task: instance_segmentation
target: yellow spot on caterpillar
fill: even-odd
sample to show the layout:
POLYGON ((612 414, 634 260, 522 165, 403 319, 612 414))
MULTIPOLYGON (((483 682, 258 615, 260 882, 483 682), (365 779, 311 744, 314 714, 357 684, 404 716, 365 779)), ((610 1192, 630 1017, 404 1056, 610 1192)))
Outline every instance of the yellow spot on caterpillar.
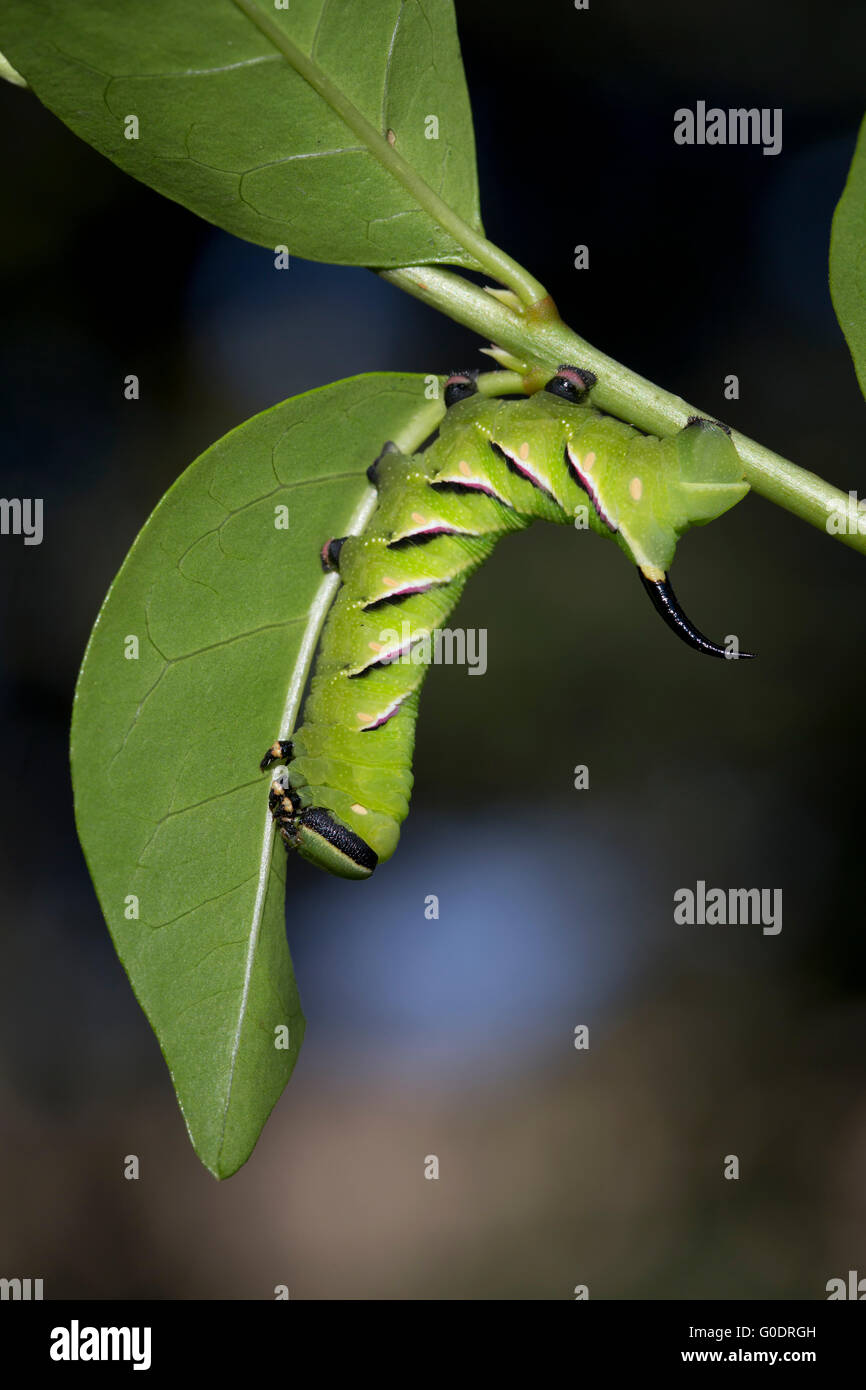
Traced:
POLYGON ((583 468, 588 471, 591 470, 596 460, 596 456, 593 450, 586 454, 582 464, 583 468))
POLYGON ((419 524, 423 524, 426 522, 426 518, 421 514, 416 511, 411 513, 411 518, 415 523, 419 524))
POLYGON ((349 808, 354 812, 359 815, 366 815, 368 810, 359 804, 355 803, 349 808))
POLYGON ((383 644, 379 643, 375 641, 370 641, 368 644, 369 649, 377 653, 383 649, 383 644))
POLYGON ((530 446, 528 442, 524 441, 520 446, 518 452, 521 459, 525 461, 529 458, 530 446))
POLYGON ((358 712, 357 717, 358 721, 362 723, 367 723, 372 721, 374 716, 368 713, 358 712))
POLYGON ((459 470, 464 476, 469 477, 472 471, 468 462, 464 460, 461 460, 458 465, 459 470))
POLYGON ((641 499, 643 488, 642 482, 640 478, 636 477, 629 482, 629 493, 633 500, 638 501, 641 499))
POLYGON ((386 586, 391 587, 395 586, 399 581, 391 577, 384 576, 382 581, 386 586))

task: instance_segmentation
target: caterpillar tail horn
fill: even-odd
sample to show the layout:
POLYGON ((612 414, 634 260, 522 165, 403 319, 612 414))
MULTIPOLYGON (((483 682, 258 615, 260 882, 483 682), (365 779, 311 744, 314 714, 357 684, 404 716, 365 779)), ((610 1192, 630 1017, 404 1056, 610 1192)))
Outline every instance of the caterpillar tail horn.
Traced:
POLYGON ((750 652, 729 650, 714 643, 698 631, 686 616, 679 604, 667 575, 661 580, 649 579, 638 566, 639 577, 653 605, 665 622, 678 637, 693 649, 718 658, 727 659, 751 659, 756 655, 750 652))

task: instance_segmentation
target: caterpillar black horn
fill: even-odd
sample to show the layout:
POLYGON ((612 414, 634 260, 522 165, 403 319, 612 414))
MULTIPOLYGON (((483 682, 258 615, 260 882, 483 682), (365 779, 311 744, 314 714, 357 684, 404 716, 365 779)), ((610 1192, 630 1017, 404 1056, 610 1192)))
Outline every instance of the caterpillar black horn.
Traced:
POLYGON ((749 652, 728 650, 717 645, 700 633, 687 617, 679 604, 667 575, 662 580, 656 581, 649 579, 638 566, 638 573, 642 583, 653 605, 668 626, 689 646, 708 655, 724 659, 752 659, 756 654, 749 652))

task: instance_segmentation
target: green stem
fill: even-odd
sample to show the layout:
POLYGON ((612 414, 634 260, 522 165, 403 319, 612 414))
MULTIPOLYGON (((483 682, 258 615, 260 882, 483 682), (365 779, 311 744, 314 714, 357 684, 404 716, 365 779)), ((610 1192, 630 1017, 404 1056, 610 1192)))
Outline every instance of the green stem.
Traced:
POLYGON ((527 386, 525 378, 516 372, 503 370, 486 372, 479 375, 477 382, 478 393, 483 396, 500 396, 508 394, 527 394, 527 386))
POLYGON ((256 0, 234 0, 235 4, 274 46, 288 63, 319 95, 345 123, 376 159, 411 195, 420 207, 467 252, 470 263, 513 290, 524 304, 530 305, 546 297, 546 290, 525 269, 468 224, 438 195, 319 67, 288 36, 276 19, 262 10, 256 0))
MULTIPOLYGON (((599 407, 652 434, 667 435, 683 427, 690 415, 708 414, 636 374, 587 343, 554 315, 534 318, 531 313, 518 314, 487 293, 453 273, 432 266, 378 272, 388 281, 504 348, 523 361, 547 372, 566 361, 590 369, 599 379, 592 398, 599 407)), ((830 518, 838 519, 832 532, 841 542, 866 555, 866 536, 856 524, 865 517, 844 493, 815 474, 800 467, 735 430, 731 434, 744 467, 744 474, 754 491, 825 532, 830 518)))

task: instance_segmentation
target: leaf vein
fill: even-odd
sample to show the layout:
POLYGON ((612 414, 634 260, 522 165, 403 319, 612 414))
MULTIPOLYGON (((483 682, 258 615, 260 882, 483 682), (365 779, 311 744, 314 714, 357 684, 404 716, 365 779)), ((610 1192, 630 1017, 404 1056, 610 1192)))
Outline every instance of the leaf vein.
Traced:
MULTIPOLYGON (((210 898, 202 900, 170 920, 159 923, 146 923, 152 931, 161 931, 175 924, 184 918, 198 911, 203 907, 227 897, 236 892, 257 877, 257 873, 253 873, 237 883, 221 891, 210 898)), ((137 868, 146 868, 147 866, 139 864, 137 868)))
POLYGON ((394 49, 398 32, 404 11, 405 0, 400 0, 400 3, 390 41, 387 54, 383 82, 380 123, 382 135, 387 135, 388 121, 387 113, 391 71, 394 49))
POLYGON ((315 60, 315 55, 325 14, 328 8, 329 0, 323 0, 319 16, 314 33, 310 53, 311 60, 315 60))

